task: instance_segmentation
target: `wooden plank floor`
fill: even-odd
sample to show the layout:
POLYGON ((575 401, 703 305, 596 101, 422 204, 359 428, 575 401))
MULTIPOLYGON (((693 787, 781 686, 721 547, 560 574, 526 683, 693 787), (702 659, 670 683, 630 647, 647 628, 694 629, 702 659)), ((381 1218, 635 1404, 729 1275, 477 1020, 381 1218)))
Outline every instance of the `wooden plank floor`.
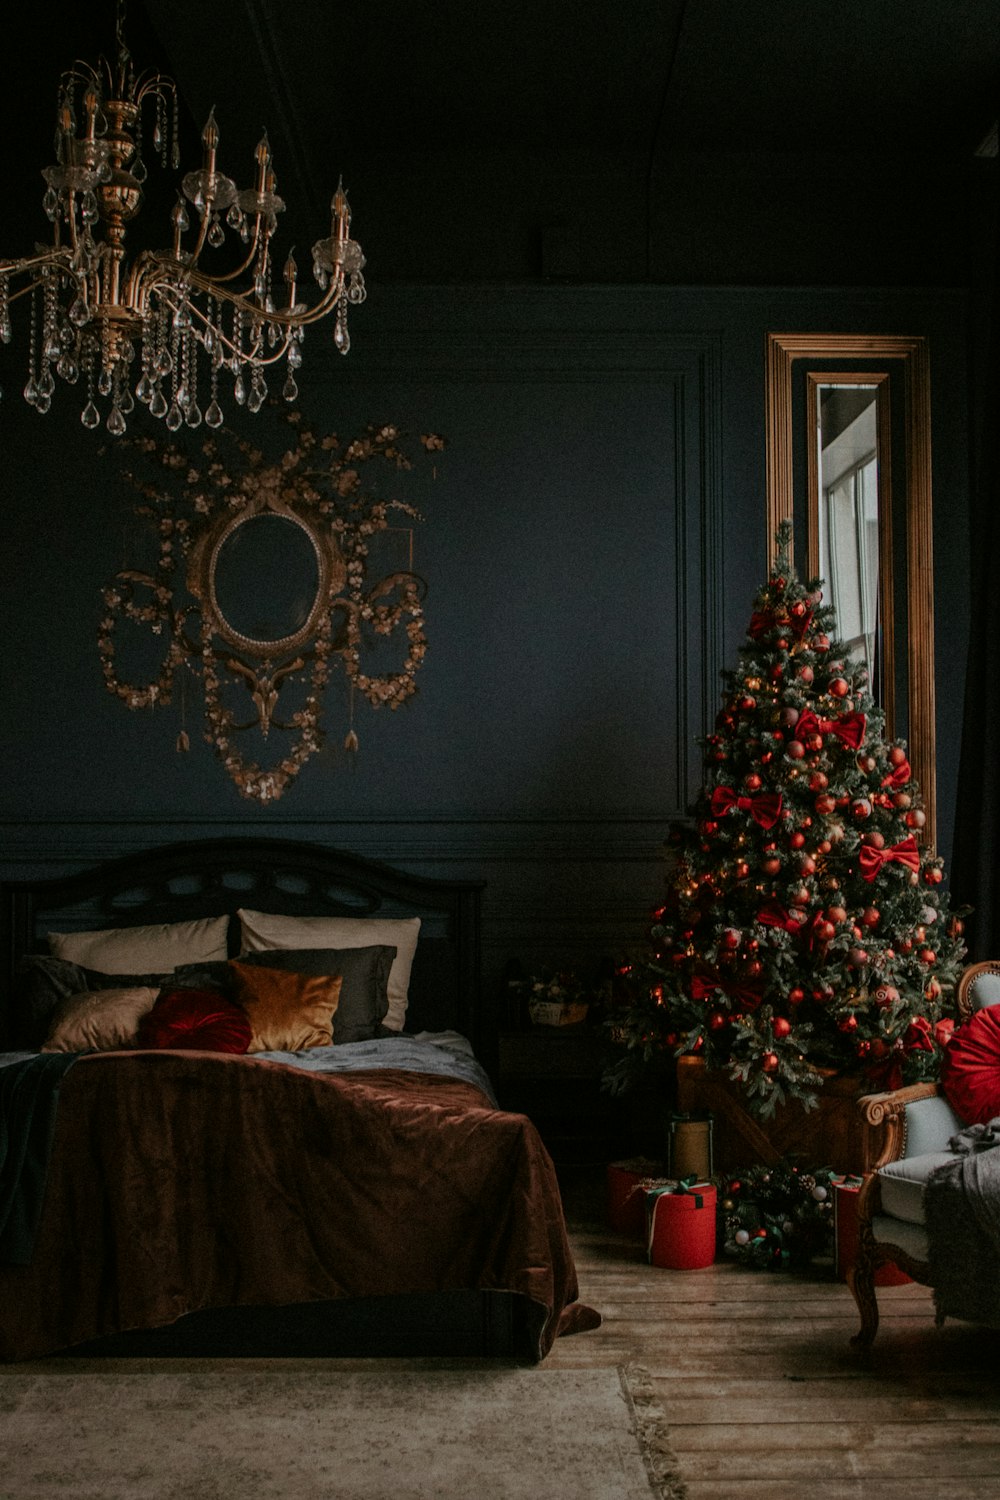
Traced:
POLYGON ((668 1422, 690 1500, 850 1500, 870 1496, 883 1500, 1000 1499, 1000 1334, 954 1322, 936 1329, 930 1292, 914 1285, 879 1289, 881 1327, 867 1363, 848 1342, 858 1323, 853 1298, 828 1265, 818 1264, 804 1273, 754 1271, 727 1259, 703 1271, 675 1272, 647 1266, 642 1246, 604 1227, 603 1186, 591 1175, 564 1180, 564 1195, 583 1299, 604 1314, 601 1330, 558 1341, 545 1367, 585 1367, 632 1360, 649 1371, 668 1422))

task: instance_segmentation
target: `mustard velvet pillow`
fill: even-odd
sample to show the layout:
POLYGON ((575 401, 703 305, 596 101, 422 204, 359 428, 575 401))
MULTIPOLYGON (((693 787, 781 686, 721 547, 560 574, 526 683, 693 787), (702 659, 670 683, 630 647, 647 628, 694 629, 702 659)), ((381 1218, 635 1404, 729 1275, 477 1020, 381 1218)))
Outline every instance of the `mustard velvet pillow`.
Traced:
POLYGON ((158 987, 132 986, 83 992, 67 997, 55 1009, 47 1038, 41 1048, 42 1052, 82 1052, 90 1050, 114 1050, 134 1047, 140 1022, 151 1011, 159 993, 158 987))
POLYGON ((339 976, 307 975, 230 961, 233 978, 232 998, 247 1013, 252 1031, 247 1053, 270 1051, 301 1051, 332 1044, 333 1020, 339 1001, 342 980, 339 976))

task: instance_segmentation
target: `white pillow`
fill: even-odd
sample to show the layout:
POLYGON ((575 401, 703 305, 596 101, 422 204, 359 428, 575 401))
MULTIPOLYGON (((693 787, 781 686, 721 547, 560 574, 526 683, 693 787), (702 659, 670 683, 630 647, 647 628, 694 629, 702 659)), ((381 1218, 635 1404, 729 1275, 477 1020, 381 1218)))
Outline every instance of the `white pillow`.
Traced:
POLYGON ((295 917, 240 909, 237 914, 241 923, 241 954, 280 949, 321 948, 325 947, 347 949, 381 945, 395 946, 396 952, 388 977, 388 1011, 382 1024, 391 1030, 403 1030, 408 1000, 408 986, 421 923, 421 918, 295 917))
POLYGON ((226 960, 227 956, 227 933, 229 918, 225 915, 212 919, 200 919, 187 922, 130 927, 84 932, 48 934, 49 949, 54 957, 108 974, 127 974, 168 973, 180 965, 226 960))

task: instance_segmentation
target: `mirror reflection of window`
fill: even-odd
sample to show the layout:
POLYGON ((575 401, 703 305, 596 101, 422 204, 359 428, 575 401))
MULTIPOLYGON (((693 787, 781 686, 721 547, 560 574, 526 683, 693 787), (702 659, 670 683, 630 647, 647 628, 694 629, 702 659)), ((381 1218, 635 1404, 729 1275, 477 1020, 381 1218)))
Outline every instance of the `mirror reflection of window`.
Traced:
POLYGON ((877 387, 873 385, 819 385, 818 395, 819 503, 819 573, 826 581, 826 596, 837 612, 837 630, 852 656, 867 666, 872 685, 878 683, 879 527, 877 432, 877 387))

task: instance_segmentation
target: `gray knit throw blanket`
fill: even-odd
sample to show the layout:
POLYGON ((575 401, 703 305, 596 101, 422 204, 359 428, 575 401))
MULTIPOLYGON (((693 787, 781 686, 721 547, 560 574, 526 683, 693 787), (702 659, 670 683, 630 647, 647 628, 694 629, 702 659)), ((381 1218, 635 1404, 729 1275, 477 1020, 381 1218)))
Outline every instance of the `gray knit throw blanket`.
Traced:
POLYGON ((955 1158, 932 1172, 923 1197, 929 1244, 929 1272, 939 1322, 948 1316, 1000 1328, 1000 1115, 986 1123, 966 1127, 948 1142, 955 1158))

